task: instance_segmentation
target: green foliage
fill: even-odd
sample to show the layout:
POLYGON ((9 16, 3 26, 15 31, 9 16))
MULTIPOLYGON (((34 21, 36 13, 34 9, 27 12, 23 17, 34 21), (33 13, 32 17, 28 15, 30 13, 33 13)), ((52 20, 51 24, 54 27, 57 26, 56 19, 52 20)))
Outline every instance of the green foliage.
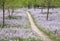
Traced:
POLYGON ((22 16, 10 16, 8 17, 5 18, 10 20, 13 19, 22 19, 22 16))
POLYGON ((17 38, 12 38, 13 41, 15 40, 18 41, 16 40, 21 41, 41 41, 43 40, 32 38, 25 38, 15 37, 17 38))
POLYGON ((50 6, 53 7, 60 7, 60 0, 31 0, 33 1, 29 0, 0 0, 0 7, 1 7, 2 2, 5 2, 5 8, 8 8, 12 6, 15 8, 26 7, 32 7, 36 6, 39 7, 37 6, 47 7, 49 2, 50 4, 50 6))
POLYGON ((16 37, 14 38, 8 39, 4 39, 0 40, 1 41, 43 41, 39 39, 29 38, 24 38, 16 37))

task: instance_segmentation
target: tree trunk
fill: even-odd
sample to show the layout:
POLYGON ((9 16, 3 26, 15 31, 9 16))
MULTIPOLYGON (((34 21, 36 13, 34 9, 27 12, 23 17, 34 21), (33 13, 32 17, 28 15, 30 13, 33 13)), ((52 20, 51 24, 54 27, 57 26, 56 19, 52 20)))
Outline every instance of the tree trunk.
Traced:
POLYGON ((4 1, 2 5, 3 9, 3 26, 1 27, 4 27, 5 23, 5 15, 4 17, 5 13, 5 6, 4 8, 5 3, 4 1))
POLYGON ((51 4, 50 0, 48 0, 47 12, 47 21, 49 17, 49 12, 50 4, 51 4))
POLYGON ((47 9, 47 16, 46 20, 48 20, 49 14, 49 6, 47 9))

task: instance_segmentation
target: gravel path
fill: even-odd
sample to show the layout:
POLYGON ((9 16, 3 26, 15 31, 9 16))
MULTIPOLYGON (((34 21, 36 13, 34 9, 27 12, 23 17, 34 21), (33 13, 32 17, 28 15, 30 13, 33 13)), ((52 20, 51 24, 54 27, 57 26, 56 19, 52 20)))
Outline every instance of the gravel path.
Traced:
POLYGON ((26 12, 28 16, 29 20, 31 24, 32 30, 36 32, 42 39, 44 41, 52 41, 49 37, 39 30, 36 25, 35 25, 33 20, 30 14, 28 13, 30 12, 26 12))

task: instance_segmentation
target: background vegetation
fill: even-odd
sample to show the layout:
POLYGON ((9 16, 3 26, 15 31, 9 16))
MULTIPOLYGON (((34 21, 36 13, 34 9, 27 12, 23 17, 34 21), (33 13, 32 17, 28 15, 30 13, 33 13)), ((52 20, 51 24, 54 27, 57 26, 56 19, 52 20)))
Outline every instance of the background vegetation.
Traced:
POLYGON ((49 1, 51 8, 52 7, 60 7, 60 0, 49 0, 51 1, 48 0, 3 0, 2 1, 0 0, 0 8, 3 1, 6 3, 5 4, 5 8, 11 7, 12 6, 16 8, 21 7, 28 7, 26 6, 31 7, 41 7, 43 5, 45 7, 49 6, 48 5, 48 2, 49 1))

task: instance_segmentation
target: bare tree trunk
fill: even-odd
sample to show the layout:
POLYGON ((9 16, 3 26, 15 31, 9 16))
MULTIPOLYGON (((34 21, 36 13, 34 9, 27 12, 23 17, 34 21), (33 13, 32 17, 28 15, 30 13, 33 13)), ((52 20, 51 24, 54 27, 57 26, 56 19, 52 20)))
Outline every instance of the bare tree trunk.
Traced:
POLYGON ((46 20, 48 20, 49 14, 49 7, 48 5, 47 12, 47 16, 46 20))
POLYGON ((48 0, 47 12, 47 21, 49 17, 49 10, 51 2, 52 1, 48 0))
POLYGON ((4 1, 2 5, 3 9, 3 26, 1 27, 4 27, 5 23, 5 15, 4 17, 5 13, 5 6, 4 8, 5 3, 4 1))

